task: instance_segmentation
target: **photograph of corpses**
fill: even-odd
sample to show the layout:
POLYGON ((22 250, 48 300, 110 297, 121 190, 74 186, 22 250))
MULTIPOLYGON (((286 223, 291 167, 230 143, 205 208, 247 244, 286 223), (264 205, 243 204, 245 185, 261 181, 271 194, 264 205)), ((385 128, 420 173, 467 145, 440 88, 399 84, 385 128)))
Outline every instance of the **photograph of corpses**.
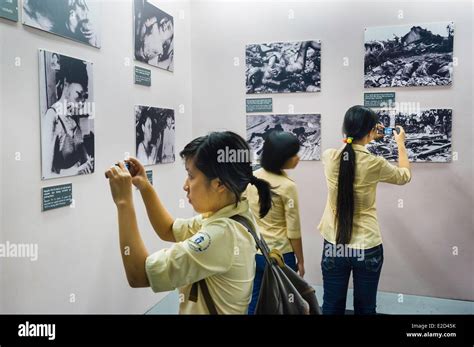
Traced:
MULTIPOLYGON (((145 0, 134 0, 134 33, 135 59, 141 62, 149 64, 168 71, 173 71, 174 67, 174 22, 173 17, 155 6, 151 1, 145 0)), ((155 3, 158 1, 153 1, 155 3)))
POLYGON ((100 5, 99 0, 23 0, 23 24, 58 35, 99 48, 101 47, 99 29, 100 31, 100 5))
POLYGON ((285 42, 254 44, 250 44, 246 46, 246 88, 247 94, 270 93, 320 92, 321 88, 321 80, 320 76, 321 66, 321 41, 301 41, 299 42, 285 42))
MULTIPOLYGON (((450 162, 452 157, 452 109, 428 109, 415 113, 410 113, 400 112, 395 114, 390 111, 385 110, 379 112, 380 122, 386 127, 402 126, 406 133, 406 140, 405 144, 408 152, 408 157, 411 162, 450 162)), ((398 160, 398 150, 393 135, 385 135, 383 139, 371 142, 367 147, 369 151, 374 154, 383 156, 388 160, 398 160)))
POLYGON ((438 22, 429 24, 366 28, 365 34, 364 87, 369 88, 417 86, 445 86, 452 85, 454 22, 438 22))
POLYGON ((175 122, 174 109, 169 109, 149 106, 135 105, 135 112, 136 144, 136 157, 144 166, 162 163, 171 163, 175 161, 175 122))
POLYGON ((301 148, 298 154, 301 160, 320 160, 321 150, 321 114, 292 114, 290 115, 252 115, 247 116, 247 140, 252 151, 254 161, 259 161, 263 147, 263 143, 270 132, 275 131, 284 131, 294 134, 300 142, 301 148))
POLYGON ((42 179, 46 179, 94 173, 94 145, 95 141, 94 132, 95 107, 93 94, 92 71, 92 63, 53 52, 43 50, 39 50, 40 111, 41 119, 41 145, 42 179))

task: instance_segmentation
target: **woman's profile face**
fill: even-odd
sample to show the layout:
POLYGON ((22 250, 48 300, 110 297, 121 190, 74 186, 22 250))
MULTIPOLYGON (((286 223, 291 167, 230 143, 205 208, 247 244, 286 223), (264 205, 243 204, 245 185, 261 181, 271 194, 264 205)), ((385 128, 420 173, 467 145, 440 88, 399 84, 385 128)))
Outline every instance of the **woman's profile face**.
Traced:
POLYGON ((213 211, 212 205, 212 201, 216 201, 218 193, 212 188, 212 185, 202 171, 195 167, 193 158, 188 158, 185 163, 185 167, 188 174, 183 187, 187 194, 188 201, 196 212, 203 213, 213 211))
POLYGON ((84 107, 84 103, 87 99, 87 94, 84 90, 84 88, 81 84, 77 83, 69 83, 65 82, 66 94, 66 98, 68 103, 71 107, 71 113, 75 115, 79 113, 84 107))
POLYGON ((142 128, 144 136, 144 142, 148 143, 149 142, 151 141, 152 133, 152 122, 151 118, 147 118, 145 122, 142 126, 142 128))

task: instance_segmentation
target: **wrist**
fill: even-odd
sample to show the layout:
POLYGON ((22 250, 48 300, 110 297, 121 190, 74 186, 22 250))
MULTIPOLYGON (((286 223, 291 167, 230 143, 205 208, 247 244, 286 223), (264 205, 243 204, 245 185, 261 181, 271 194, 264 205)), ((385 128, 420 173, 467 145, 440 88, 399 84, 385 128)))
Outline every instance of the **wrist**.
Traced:
POLYGON ((145 179, 145 181, 137 187, 138 189, 141 193, 146 191, 150 189, 153 189, 153 187, 148 179, 145 179))
POLYGON ((118 210, 122 210, 127 209, 131 207, 133 207, 133 200, 131 199, 125 199, 115 202, 117 209, 118 210))

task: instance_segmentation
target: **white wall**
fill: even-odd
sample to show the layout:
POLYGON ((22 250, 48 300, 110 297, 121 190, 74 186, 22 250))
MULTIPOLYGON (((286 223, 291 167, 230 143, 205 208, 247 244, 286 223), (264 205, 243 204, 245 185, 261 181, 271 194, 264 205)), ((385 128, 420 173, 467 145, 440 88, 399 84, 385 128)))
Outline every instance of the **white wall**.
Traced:
MULTIPOLYGON (((343 115, 349 106, 363 103, 363 89, 364 27, 409 24, 454 20, 456 28, 454 54, 459 63, 454 72, 454 84, 448 88, 396 88, 396 101, 419 102, 422 108, 453 108, 453 151, 458 152, 459 160, 449 164, 413 164, 413 181, 405 187, 380 185, 378 193, 378 209, 385 250, 385 261, 379 289, 390 292, 474 300, 472 269, 474 262, 472 248, 474 237, 473 233, 472 134, 472 4, 468 1, 424 2, 380 1, 210 1, 202 0, 191 3, 192 22, 193 118, 193 137, 218 129, 231 129, 245 136, 245 44, 251 43, 318 39, 322 41, 321 92, 314 94, 273 94, 274 113, 288 113, 289 104, 294 104, 294 113, 322 113, 322 149, 341 146, 341 130, 343 115), (398 199, 404 199, 404 209, 397 208, 398 199), (343 67, 343 57, 349 57, 349 67, 343 67), (459 254, 454 256, 451 249, 455 246, 459 247, 459 254), (404 19, 397 19, 399 9, 404 11, 404 19), (234 66, 234 57, 240 58, 240 66, 234 66), (289 14, 293 14, 295 19, 289 19, 289 14)), ((322 238, 316 228, 323 211, 327 193, 321 162, 302 162, 291 175, 295 178, 299 189, 307 278, 310 282, 322 284, 320 265, 322 238)))
MULTIPOLYGON (((154 67, 138 64, 152 70, 152 88, 133 85, 133 47, 132 0, 103 1, 102 46, 100 50, 17 24, 1 21, 1 119, 1 142, 2 170, 0 170, 2 218, 0 240, 15 243, 37 243, 39 247, 39 259, 35 262, 25 259, 7 258, 0 259, 1 282, 1 313, 143 313, 157 302, 162 295, 153 294, 150 289, 132 289, 128 287, 119 250, 116 213, 104 171, 127 152, 135 153, 134 104, 142 104, 174 108, 176 120, 176 148, 182 148, 191 138, 191 74, 189 1, 160 1, 160 8, 173 15, 175 22, 175 72, 171 73, 154 67), (93 74, 96 108, 95 132, 96 138, 96 172, 92 175, 81 176, 44 181, 40 181, 40 142, 38 74, 38 47, 94 62, 93 74), (72 182, 75 208, 63 208, 41 213, 41 187, 72 182), (21 67, 14 67, 14 57, 21 57, 21 67), (21 152, 21 161, 15 161, 15 152, 21 152), (177 112, 181 104, 185 106, 185 114, 177 112), (70 294, 75 294, 76 302, 70 303, 70 294), (127 57, 132 61, 130 66, 123 65, 127 57), (184 18, 180 18, 180 11, 184 11, 184 18)), ((175 163, 153 167, 155 187, 166 205, 175 216, 190 216, 192 211, 187 205, 185 209, 179 208, 179 199, 186 197, 181 188, 185 177, 181 159, 175 163)), ((146 218, 145 208, 136 193, 136 204, 140 228, 150 252, 165 246, 154 233, 146 218)))

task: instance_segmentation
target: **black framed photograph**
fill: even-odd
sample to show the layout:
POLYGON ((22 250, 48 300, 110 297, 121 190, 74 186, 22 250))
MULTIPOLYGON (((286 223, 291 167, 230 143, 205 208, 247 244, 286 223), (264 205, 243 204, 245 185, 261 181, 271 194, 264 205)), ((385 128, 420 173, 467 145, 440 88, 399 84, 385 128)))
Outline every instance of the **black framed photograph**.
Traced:
POLYGON ((97 48, 101 48, 100 29, 100 0, 23 0, 23 24, 92 46, 97 48))
POLYGON ((172 16, 155 6, 151 1, 145 0, 134 0, 134 54, 136 60, 168 71, 174 71, 174 20, 172 16))
POLYGON ((252 151, 254 160, 259 161, 265 140, 270 133, 274 131, 283 131, 291 133, 297 137, 301 147, 298 154, 301 160, 320 160, 321 152, 321 114, 286 114, 282 115, 247 115, 247 140, 252 151))
POLYGON ((136 157, 145 166, 163 163, 171 163, 175 161, 175 119, 174 110, 165 108, 140 105, 135 105, 135 112, 136 148, 136 157))
POLYGON ((92 63, 55 52, 39 50, 39 63, 41 135, 41 155, 42 179, 46 179, 94 173, 95 143, 94 130, 95 108, 92 75, 92 63))
MULTIPOLYGON (((391 110, 380 110, 378 114, 381 123, 387 128, 393 128, 397 126, 402 126, 406 133, 406 139, 405 144, 410 162, 435 162, 440 163, 451 162, 452 158, 452 109, 427 109, 416 112, 395 112, 391 110)), ((367 147, 370 152, 374 154, 383 156, 388 160, 394 161, 398 160, 398 148, 396 143, 392 134, 387 134, 380 140, 371 142, 367 147)))
POLYGON ((425 24, 365 28, 365 32, 364 87, 369 88, 424 86, 448 86, 452 84, 453 60, 454 22, 438 22, 425 24))
POLYGON ((319 92, 321 89, 321 41, 299 41, 297 42, 283 42, 252 44, 246 45, 246 94, 313 92, 319 92))

